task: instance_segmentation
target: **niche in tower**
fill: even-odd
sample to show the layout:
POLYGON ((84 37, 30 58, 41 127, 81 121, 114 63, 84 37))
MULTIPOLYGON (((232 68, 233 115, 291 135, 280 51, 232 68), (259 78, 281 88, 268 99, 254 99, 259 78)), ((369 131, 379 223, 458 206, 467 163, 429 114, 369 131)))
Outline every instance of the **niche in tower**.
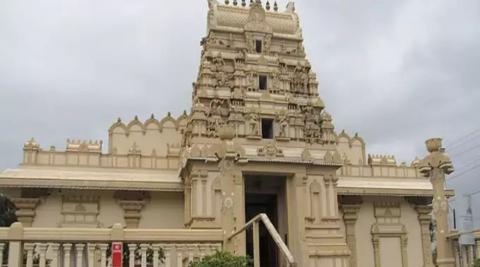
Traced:
POLYGON ((262 130, 262 138, 265 139, 273 139, 273 119, 268 119, 264 118, 261 120, 262 130))
POLYGON ((266 75, 259 75, 258 77, 259 81, 258 82, 259 86, 259 90, 267 90, 268 86, 268 79, 266 75))

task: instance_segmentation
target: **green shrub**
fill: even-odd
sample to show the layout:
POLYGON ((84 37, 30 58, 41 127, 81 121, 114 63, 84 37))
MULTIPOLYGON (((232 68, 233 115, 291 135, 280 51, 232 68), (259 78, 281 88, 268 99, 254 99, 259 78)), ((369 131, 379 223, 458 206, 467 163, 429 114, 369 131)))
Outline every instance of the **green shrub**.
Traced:
POLYGON ((473 267, 480 267, 480 259, 476 259, 474 263, 473 267))
POLYGON ((214 255, 204 257, 201 261, 192 262, 188 267, 248 267, 252 266, 251 260, 247 257, 235 256, 228 252, 221 252, 217 251, 214 255))

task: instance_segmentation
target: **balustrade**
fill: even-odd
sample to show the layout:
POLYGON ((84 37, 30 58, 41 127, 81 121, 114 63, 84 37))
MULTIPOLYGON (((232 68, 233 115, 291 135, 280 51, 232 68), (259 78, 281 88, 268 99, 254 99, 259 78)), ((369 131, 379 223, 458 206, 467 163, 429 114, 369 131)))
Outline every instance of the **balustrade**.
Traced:
POLYGON ((124 252, 124 266, 135 267, 186 267, 193 261, 214 253, 222 249, 223 233, 218 230, 184 230, 126 229, 116 226, 112 229, 50 228, 24 228, 18 223, 9 228, 0 228, 0 267, 8 263, 8 267, 105 267, 112 266, 111 242, 123 242, 124 252), (2 258, 4 250, 8 250, 8 259, 2 258))

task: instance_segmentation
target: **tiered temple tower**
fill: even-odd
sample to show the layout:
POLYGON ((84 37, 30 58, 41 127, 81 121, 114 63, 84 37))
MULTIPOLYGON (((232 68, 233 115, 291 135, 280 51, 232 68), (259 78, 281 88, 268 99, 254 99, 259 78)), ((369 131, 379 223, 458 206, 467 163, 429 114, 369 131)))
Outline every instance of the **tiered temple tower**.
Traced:
MULTIPOLYGON (((209 6, 207 35, 202 41, 201 62, 197 80, 193 86, 193 105, 184 140, 184 163, 181 174, 186 186, 185 217, 187 226, 191 228, 211 228, 222 227, 228 234, 242 226, 250 217, 251 203, 250 194, 259 199, 263 193, 269 192, 276 197, 275 208, 268 210, 274 218, 274 223, 295 255, 301 266, 307 266, 304 262, 311 261, 310 266, 328 262, 337 266, 346 266, 349 251, 341 234, 336 189, 337 180, 336 171, 342 164, 331 117, 325 110, 324 104, 318 93, 318 82, 305 53, 302 34, 294 4, 289 2, 284 12, 279 12, 277 4, 263 6, 259 0, 247 5, 246 1, 221 4, 211 0, 209 6), (279 188, 271 193, 270 188, 279 188)), ((242 254, 245 247, 245 236, 232 242, 230 249, 242 254)))

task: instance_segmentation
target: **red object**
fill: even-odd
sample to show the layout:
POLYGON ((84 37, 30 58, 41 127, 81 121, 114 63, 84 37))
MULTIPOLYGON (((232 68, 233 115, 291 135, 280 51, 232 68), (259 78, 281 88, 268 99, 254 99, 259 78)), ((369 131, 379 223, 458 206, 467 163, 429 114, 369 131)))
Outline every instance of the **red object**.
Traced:
POLYGON ((112 267, 122 267, 123 265, 123 243, 119 242, 112 242, 112 267))

